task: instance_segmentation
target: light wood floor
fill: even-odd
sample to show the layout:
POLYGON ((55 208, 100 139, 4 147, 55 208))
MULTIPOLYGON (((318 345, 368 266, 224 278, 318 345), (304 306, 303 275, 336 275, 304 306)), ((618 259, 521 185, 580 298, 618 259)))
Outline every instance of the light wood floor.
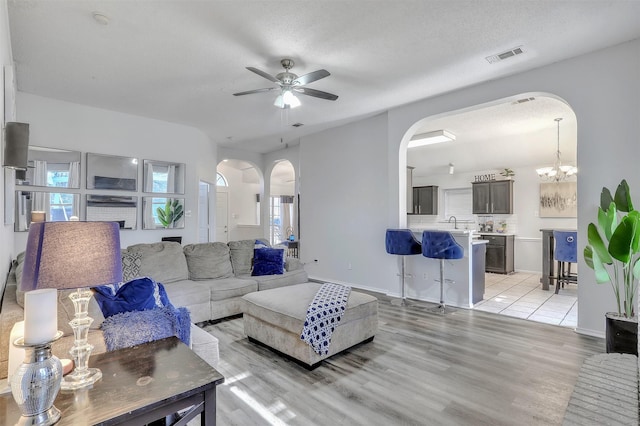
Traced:
POLYGON ((583 359, 591 354, 604 352, 604 340, 580 335, 570 329, 471 310, 458 310, 443 316, 428 311, 432 304, 417 302, 408 307, 392 304, 385 296, 379 296, 379 330, 373 342, 361 345, 324 361, 323 365, 311 372, 263 347, 248 342, 243 330, 242 317, 207 325, 205 329, 219 339, 221 361, 218 368, 227 382, 217 388, 218 425, 491 425, 560 425, 583 359))

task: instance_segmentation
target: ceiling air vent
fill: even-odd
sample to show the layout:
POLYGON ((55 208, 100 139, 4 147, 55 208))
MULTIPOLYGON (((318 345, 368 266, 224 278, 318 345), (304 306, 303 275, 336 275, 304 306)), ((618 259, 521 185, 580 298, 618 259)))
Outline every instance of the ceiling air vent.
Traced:
POLYGON ((304 125, 305 124, 301 123, 297 122, 299 123, 292 124, 292 127, 300 127, 304 125))
POLYGON ((515 104, 520 104, 532 101, 536 100, 535 99, 534 97, 529 97, 527 98, 522 98, 515 101, 511 104, 517 105, 515 104))
POLYGON ((499 62, 504 60, 524 53, 522 46, 517 47, 512 49, 498 54, 486 57, 486 60, 491 64, 499 62))

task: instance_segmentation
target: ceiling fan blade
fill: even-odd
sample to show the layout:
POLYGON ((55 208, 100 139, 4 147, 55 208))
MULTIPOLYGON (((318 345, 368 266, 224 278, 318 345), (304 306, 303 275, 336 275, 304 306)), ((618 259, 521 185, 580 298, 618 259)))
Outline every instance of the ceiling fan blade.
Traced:
POLYGON ((273 76, 265 72, 253 67, 246 67, 246 69, 255 73, 273 82, 278 83, 279 83, 279 80, 278 80, 273 76))
POLYGON ((323 99, 330 100, 334 101, 338 99, 338 96, 330 93, 313 89, 302 87, 296 87, 292 90, 299 93, 323 99))
POLYGON ((293 84, 305 85, 318 80, 326 77, 330 75, 330 73, 323 69, 322 69, 303 75, 294 80, 293 84))
POLYGON ((232 95, 237 96, 246 95, 255 93, 266 92, 276 89, 275 87, 270 87, 272 88, 266 88, 258 89, 247 91, 235 93, 232 95))

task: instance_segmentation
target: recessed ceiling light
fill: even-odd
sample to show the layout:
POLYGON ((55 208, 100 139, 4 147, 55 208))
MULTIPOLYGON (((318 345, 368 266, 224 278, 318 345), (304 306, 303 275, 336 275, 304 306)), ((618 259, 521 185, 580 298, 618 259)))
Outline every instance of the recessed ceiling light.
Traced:
POLYGON ((297 122, 299 123, 292 124, 292 127, 300 127, 304 125, 305 124, 301 123, 297 122))
POLYGON ((449 132, 445 130, 439 130, 435 131, 424 133, 414 135, 411 139, 408 145, 408 148, 413 148, 421 146, 434 144, 453 141, 456 139, 456 136, 449 132))
POLYGON ((94 20, 98 23, 102 25, 108 25, 110 21, 109 17, 102 13, 98 12, 93 12, 92 16, 94 20))

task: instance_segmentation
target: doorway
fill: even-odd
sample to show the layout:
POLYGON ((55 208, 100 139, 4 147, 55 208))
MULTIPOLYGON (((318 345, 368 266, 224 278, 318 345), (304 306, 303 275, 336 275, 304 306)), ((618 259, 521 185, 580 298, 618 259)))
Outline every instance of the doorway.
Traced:
POLYGON ((199 184, 198 219, 198 243, 205 243, 210 241, 210 234, 209 230, 210 226, 210 218, 209 211, 210 199, 209 195, 210 191, 210 184, 204 181, 200 181, 199 184))
POLYGON ((228 192, 216 191, 216 241, 221 242, 227 243, 229 241, 228 226, 228 200, 229 196, 228 192))
POLYGON ((578 217, 550 217, 540 214, 542 180, 536 172, 537 168, 553 164, 559 142, 563 163, 575 164, 577 147, 577 118, 570 106, 552 94, 526 93, 476 106, 425 118, 416 122, 407 133, 400 148, 400 190, 408 202, 413 187, 432 186, 439 188, 439 210, 433 215, 407 214, 409 204, 403 197, 399 206, 402 226, 419 229, 449 229, 448 219, 454 213, 459 228, 480 231, 480 224, 486 221, 501 225, 502 232, 514 235, 514 253, 516 273, 510 275, 486 274, 484 301, 476 305, 480 310, 567 326, 574 324, 577 313, 575 289, 565 290, 561 306, 552 292, 541 289, 542 259, 542 241, 540 229, 576 229, 578 217), (514 204, 512 213, 473 214, 473 182, 510 179, 514 172, 513 195, 514 204), (421 139, 438 134, 454 135, 448 142, 408 148, 409 139, 421 139), (464 200, 448 199, 445 195, 454 191, 466 191, 464 200), (559 133, 556 118, 564 118, 559 133))
POLYGON ((295 239, 296 233, 296 211, 294 206, 295 200, 295 173, 294 168, 291 162, 286 159, 276 162, 271 172, 269 210, 269 238, 271 244, 277 244, 286 240, 295 239))

